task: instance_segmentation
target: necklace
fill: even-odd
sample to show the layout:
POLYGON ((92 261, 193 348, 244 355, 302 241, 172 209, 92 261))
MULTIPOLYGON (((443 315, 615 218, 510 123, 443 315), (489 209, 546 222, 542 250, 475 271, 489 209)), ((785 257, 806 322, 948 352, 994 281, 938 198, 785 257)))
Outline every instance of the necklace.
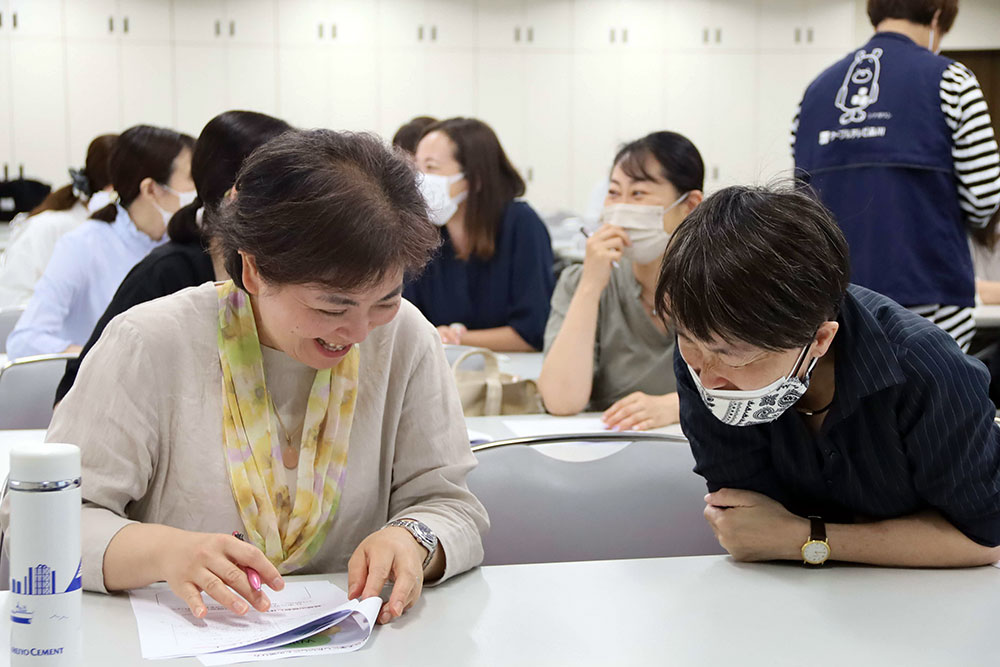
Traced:
POLYGON ((298 464, 299 454, 298 450, 293 446, 290 433, 283 423, 281 418, 272 399, 271 400, 271 407, 278 423, 279 427, 279 437, 285 441, 281 446, 282 464, 288 469, 292 469, 296 468, 298 464))

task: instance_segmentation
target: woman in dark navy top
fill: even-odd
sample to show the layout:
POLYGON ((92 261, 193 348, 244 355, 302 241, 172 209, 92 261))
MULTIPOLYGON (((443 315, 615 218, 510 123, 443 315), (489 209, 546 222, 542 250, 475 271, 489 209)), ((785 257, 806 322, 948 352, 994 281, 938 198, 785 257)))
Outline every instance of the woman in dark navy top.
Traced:
POLYGON ((204 128, 197 140, 192 157, 191 172, 198 196, 193 202, 177 211, 171 219, 167 231, 171 241, 152 251, 127 274, 78 357, 69 361, 55 396, 57 404, 67 394, 73 385, 83 359, 97 342, 110 321, 133 306, 194 286, 226 277, 221 264, 211 253, 211 223, 226 195, 233 187, 236 175, 243 161, 254 149, 291 128, 285 121, 258 112, 230 111, 215 116, 204 128))
POLYGON ((416 163, 423 175, 421 187, 431 209, 433 220, 441 227, 442 247, 424 273, 408 284, 403 294, 438 328, 444 342, 485 347, 499 351, 532 351, 541 349, 554 282, 552 244, 543 222, 527 203, 514 200, 525 192, 525 183, 514 169, 491 128, 476 119, 454 118, 428 127, 417 147, 416 163))

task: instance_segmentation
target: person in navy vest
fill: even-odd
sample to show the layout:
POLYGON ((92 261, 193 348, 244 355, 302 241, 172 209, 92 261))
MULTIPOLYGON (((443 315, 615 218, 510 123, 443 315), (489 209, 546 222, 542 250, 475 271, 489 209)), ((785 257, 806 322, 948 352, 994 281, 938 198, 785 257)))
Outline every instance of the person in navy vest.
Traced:
POLYGON ((887 296, 941 326, 966 350, 974 334, 975 280, 966 231, 984 226, 1000 204, 1000 157, 985 100, 975 77, 965 66, 938 54, 941 40, 954 23, 959 0, 868 0, 868 13, 876 32, 869 42, 824 71, 807 88, 792 128, 796 175, 810 183, 835 216, 849 243, 854 282, 887 296))
POLYGON ((816 565, 830 559, 889 566, 956 567, 983 565, 1000 560, 1000 434, 988 394, 989 375, 980 361, 963 353, 945 331, 886 297, 848 282, 850 269, 846 240, 832 217, 807 188, 783 189, 735 186, 718 191, 690 213, 671 238, 659 275, 656 296, 659 311, 674 324, 678 339, 674 362, 682 426, 696 461, 695 471, 708 481, 705 515, 723 547, 737 560, 800 560, 816 565))

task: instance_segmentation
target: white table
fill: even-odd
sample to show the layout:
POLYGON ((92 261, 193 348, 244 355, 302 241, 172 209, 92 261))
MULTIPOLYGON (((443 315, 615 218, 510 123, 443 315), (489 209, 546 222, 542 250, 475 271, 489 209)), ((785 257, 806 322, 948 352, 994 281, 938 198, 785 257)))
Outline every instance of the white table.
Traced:
MULTIPOLYGON (((364 650, 327 659, 296 659, 291 665, 435 665, 591 665, 752 666, 773 667, 808 665, 973 667, 997 665, 995 629, 1000 603, 1000 570, 989 567, 966 570, 908 570, 830 565, 810 570, 796 564, 739 564, 724 556, 489 567, 473 571, 430 590, 402 620, 377 630, 364 650)), ((80 667, 130 667, 141 663, 134 618, 127 597, 85 593, 83 624, 85 655, 80 667)), ((197 665, 196 659, 157 662, 172 665, 197 665)), ((6 613, 0 631, 6 644, 10 620, 6 613)), ((343 588, 345 575, 333 575, 329 579, 343 588)))
POLYGON ((1000 328, 1000 305, 980 305, 975 307, 974 312, 974 317, 977 328, 981 329, 1000 328))
POLYGON ((505 352, 507 353, 498 353, 500 370, 517 376, 522 379, 533 379, 537 380, 540 375, 543 359, 543 354, 539 352, 527 353, 505 352))

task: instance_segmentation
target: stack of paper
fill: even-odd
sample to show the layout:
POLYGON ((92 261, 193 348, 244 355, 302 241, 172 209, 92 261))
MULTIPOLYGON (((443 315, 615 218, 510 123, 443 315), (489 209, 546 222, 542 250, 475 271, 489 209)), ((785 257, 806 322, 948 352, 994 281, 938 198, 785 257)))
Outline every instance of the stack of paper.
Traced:
POLYGON ((221 665, 307 655, 319 655, 348 652, 361 648, 370 636, 383 600, 374 596, 363 601, 348 600, 345 591, 326 581, 288 582, 281 592, 267 591, 272 607, 263 613, 251 609, 245 616, 239 616, 204 595, 207 613, 203 619, 194 618, 186 604, 163 584, 131 592, 131 602, 137 621, 142 654, 147 660, 197 656, 204 665, 221 665))

